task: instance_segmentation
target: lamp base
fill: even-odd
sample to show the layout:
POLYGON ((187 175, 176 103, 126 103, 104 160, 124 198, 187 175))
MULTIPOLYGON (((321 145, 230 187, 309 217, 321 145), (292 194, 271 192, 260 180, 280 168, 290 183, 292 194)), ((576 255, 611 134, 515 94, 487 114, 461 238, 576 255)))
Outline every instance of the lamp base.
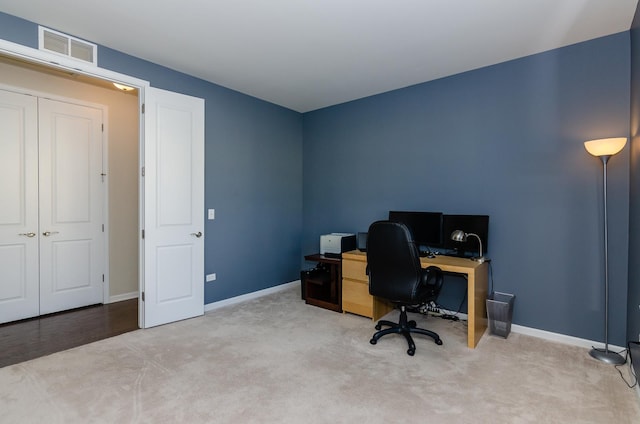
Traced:
POLYGON ((619 354, 608 350, 602 349, 593 348, 589 353, 592 357, 608 364, 616 365, 620 365, 626 363, 626 359, 619 354))

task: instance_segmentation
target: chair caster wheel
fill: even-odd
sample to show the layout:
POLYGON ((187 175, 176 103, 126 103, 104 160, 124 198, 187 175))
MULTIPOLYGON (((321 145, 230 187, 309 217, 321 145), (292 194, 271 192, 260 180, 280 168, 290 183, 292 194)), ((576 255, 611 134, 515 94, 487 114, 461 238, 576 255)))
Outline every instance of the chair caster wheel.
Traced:
POLYGON ((415 352, 415 349, 409 349, 408 348, 407 353, 409 356, 414 356, 415 352))
POLYGON ((438 345, 442 345, 443 343, 441 339, 437 339, 436 341, 435 339, 435 343, 438 345))
POLYGON ((377 342, 377 340, 373 338, 371 339, 370 340, 370 344, 375 345, 377 342))
POLYGON ((416 328, 417 326, 417 325, 416 321, 412 320, 408 322, 408 326, 411 328, 416 328))

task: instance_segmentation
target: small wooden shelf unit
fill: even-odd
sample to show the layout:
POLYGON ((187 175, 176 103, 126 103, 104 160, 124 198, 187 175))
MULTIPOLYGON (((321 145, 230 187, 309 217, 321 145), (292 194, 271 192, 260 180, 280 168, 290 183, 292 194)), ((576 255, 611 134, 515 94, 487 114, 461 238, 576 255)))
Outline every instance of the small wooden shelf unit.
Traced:
POLYGON ((305 255, 305 260, 316 262, 322 265, 320 272, 312 272, 307 275, 302 277, 303 295, 305 303, 342 313, 341 302, 341 296, 342 292, 341 285, 341 258, 328 257, 320 254, 305 255))

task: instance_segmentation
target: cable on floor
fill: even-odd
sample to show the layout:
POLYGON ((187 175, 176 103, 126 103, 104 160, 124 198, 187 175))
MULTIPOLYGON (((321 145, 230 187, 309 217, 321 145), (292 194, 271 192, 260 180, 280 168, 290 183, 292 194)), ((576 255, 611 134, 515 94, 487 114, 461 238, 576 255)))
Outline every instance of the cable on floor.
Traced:
POLYGON ((631 352, 631 344, 640 346, 640 342, 635 342, 629 341, 627 344, 627 349, 625 349, 625 364, 615 365, 616 370, 619 372, 621 378, 629 388, 634 388, 638 384, 638 380, 633 366, 633 358, 631 352), (624 377, 620 368, 621 367, 628 363, 631 375, 633 376, 634 380, 633 384, 630 384, 624 377), (629 361, 626 361, 628 357, 629 361))

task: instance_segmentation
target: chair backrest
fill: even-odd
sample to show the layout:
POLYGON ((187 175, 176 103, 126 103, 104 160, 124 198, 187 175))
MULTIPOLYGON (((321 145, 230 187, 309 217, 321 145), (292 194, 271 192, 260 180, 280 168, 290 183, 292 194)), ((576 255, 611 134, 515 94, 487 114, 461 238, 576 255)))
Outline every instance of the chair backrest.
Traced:
POLYGON ((367 244, 367 264, 369 276, 369 288, 370 294, 398 303, 410 304, 424 301, 427 296, 431 300, 438 296, 442 283, 442 274, 439 268, 431 267, 427 270, 421 268, 418 248, 413 242, 410 232, 404 224, 388 221, 377 221, 369 226, 367 244))

